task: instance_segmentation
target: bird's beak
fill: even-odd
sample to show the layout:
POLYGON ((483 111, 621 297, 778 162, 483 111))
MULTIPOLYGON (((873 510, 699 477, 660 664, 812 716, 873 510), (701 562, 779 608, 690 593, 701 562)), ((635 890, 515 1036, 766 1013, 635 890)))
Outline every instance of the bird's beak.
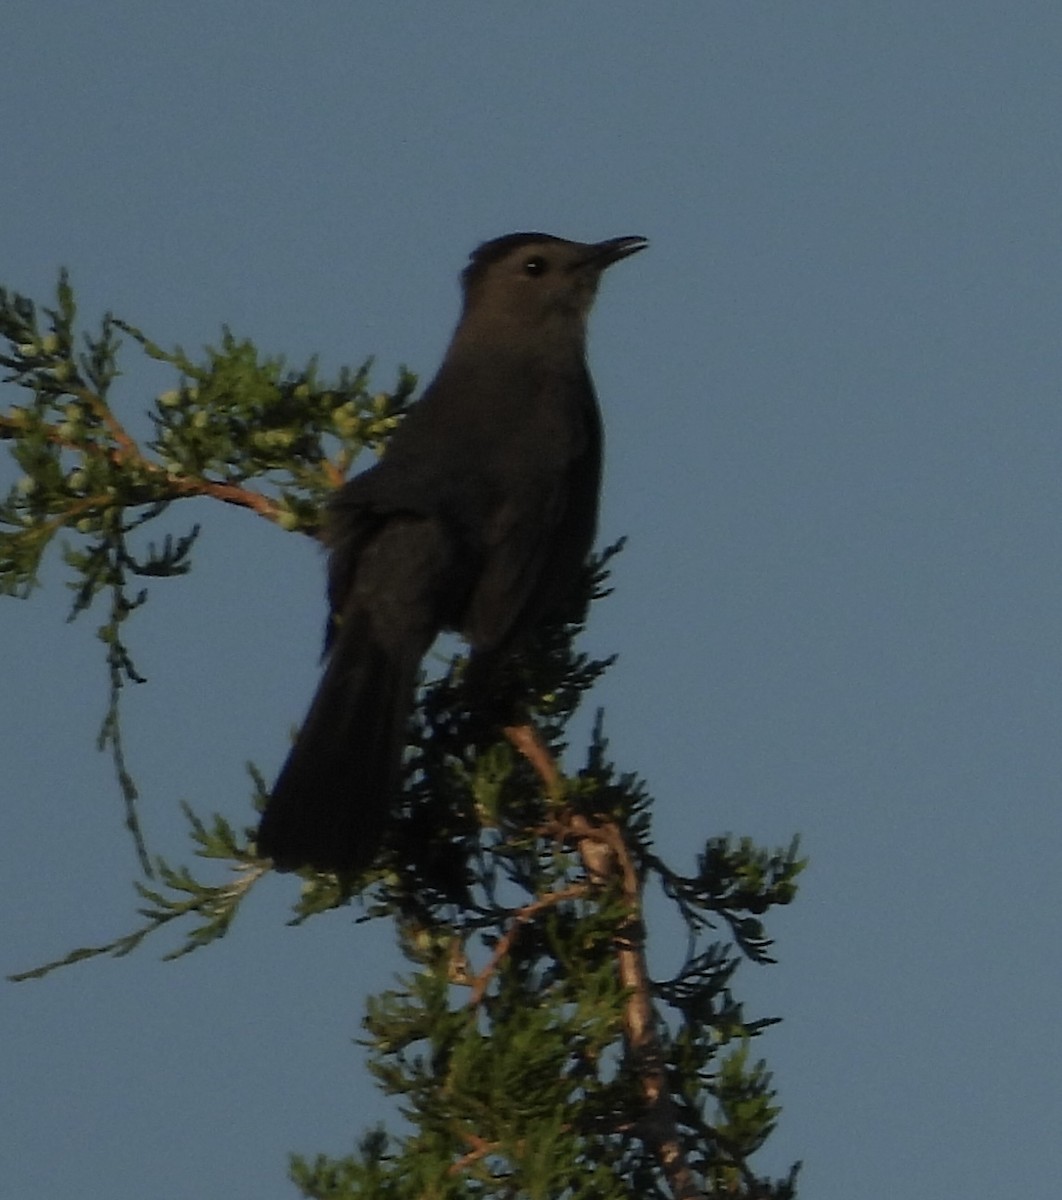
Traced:
POLYGON ((590 252, 580 265, 592 265, 599 270, 603 270, 614 263, 647 247, 649 243, 646 238, 638 236, 627 236, 605 240, 589 247, 590 252))

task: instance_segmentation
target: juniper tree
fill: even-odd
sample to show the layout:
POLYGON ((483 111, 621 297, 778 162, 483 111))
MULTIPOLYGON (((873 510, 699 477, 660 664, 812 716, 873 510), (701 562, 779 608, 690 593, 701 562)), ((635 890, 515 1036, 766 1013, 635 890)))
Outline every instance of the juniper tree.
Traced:
MULTIPOLYGON (((334 1200, 493 1197, 793 1197, 797 1168, 777 1181, 759 1177, 751 1160, 772 1131, 779 1111, 769 1072, 752 1045, 774 1019, 748 1016, 733 987, 738 964, 772 962, 764 914, 792 900, 800 867, 796 844, 774 851, 705 831, 695 871, 685 875, 662 862, 651 841, 652 801, 642 780, 613 763, 600 711, 582 751, 568 745, 570 721, 612 660, 593 659, 577 648, 588 599, 602 599, 616 544, 588 563, 583 591, 506 666, 507 682, 531 714, 527 724, 500 731, 464 704, 460 655, 421 684, 390 841, 378 861, 355 881, 306 871, 295 920, 354 903, 362 920, 389 919, 409 968, 399 980, 381 980, 363 1018, 371 1070, 384 1094, 399 1097, 412 1129, 398 1136, 376 1127, 343 1159, 292 1157, 290 1174, 304 1196, 334 1200), (672 978, 651 979, 646 963, 645 895, 657 888, 688 938, 684 960, 672 978), (417 833, 427 821, 439 835, 428 842, 417 833)), ((127 622, 149 599, 148 586, 190 572, 199 526, 180 526, 178 501, 205 496, 304 536, 317 536, 321 506, 361 452, 378 450, 403 418, 417 381, 403 369, 390 390, 372 390, 369 363, 323 380, 315 362, 294 370, 228 331, 198 358, 163 347, 109 313, 92 332, 78 331, 74 293, 64 273, 51 306, 0 288, 0 331, 7 397, 0 409, 0 431, 15 478, 0 505, 0 592, 25 599, 33 593, 43 559, 57 544, 73 587, 72 617, 96 611, 110 684, 98 744, 111 752, 140 864, 141 925, 104 945, 81 948, 15 978, 28 979, 94 955, 128 953, 150 934, 175 921, 184 932, 171 960, 220 938, 269 866, 257 857, 252 835, 265 790, 255 772, 245 828, 185 805, 194 855, 224 872, 219 884, 149 853, 139 828, 137 790, 121 738, 121 704, 130 683, 140 683, 127 622), (122 419, 135 400, 117 394, 118 355, 139 350, 173 371, 173 387, 148 401, 151 437, 134 439, 122 419)))

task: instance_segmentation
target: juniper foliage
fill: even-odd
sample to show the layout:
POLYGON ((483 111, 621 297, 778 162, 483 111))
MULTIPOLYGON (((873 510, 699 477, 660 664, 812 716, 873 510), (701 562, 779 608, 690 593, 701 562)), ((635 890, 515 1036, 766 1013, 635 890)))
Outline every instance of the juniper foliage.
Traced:
MULTIPOLYGON (((572 720, 611 661, 587 657, 576 647, 590 601, 602 599, 616 544, 587 568, 584 593, 510 663, 505 684, 520 696, 534 725, 536 746, 490 726, 462 704, 462 658, 424 682, 410 740, 405 786, 384 854, 356 881, 306 872, 292 919, 297 923, 341 905, 358 905, 359 920, 390 919, 409 970, 370 1000, 363 1025, 371 1069, 383 1093, 397 1098, 412 1132, 370 1130, 344 1159, 292 1157, 291 1177, 304 1196, 331 1200, 496 1197, 587 1198, 724 1196, 782 1200, 795 1196, 797 1166, 779 1180, 759 1176, 752 1163, 780 1113, 769 1071, 752 1048, 774 1019, 748 1016, 733 987, 739 964, 772 962, 764 916, 793 899, 801 862, 796 843, 770 852, 746 840, 706 835, 692 874, 679 873, 657 857, 651 838, 652 801, 642 780, 613 763, 600 710, 581 753, 568 744, 572 720), (673 977, 652 979, 645 964, 650 925, 654 935, 686 943, 673 977), (565 777, 553 765, 564 757, 579 764, 565 777), (651 891, 660 896, 650 923, 644 901, 651 891)), ((0 409, 0 432, 16 475, 0 504, 0 593, 25 599, 36 589, 43 558, 61 536, 73 618, 95 611, 110 684, 98 744, 111 752, 142 867, 140 925, 106 944, 81 948, 16 977, 35 977, 95 955, 128 953, 165 926, 184 927, 183 939, 165 955, 173 959, 222 938, 268 867, 254 854, 252 813, 246 829, 184 807, 199 868, 177 867, 147 851, 138 819, 138 794, 121 737, 120 704, 128 684, 142 682, 131 648, 129 619, 149 600, 149 587, 190 571, 199 526, 175 524, 177 501, 205 496, 314 537, 322 503, 363 450, 379 450, 406 410, 417 381, 403 369, 390 392, 370 390, 370 362, 323 381, 315 361, 295 370, 227 330, 200 358, 164 348, 110 313, 94 331, 79 331, 74 292, 64 272, 52 306, 0 288, 0 360, 11 402, 0 409), (120 352, 130 347, 173 371, 173 386, 150 400, 145 439, 131 435, 115 392, 120 352), (213 860, 223 882, 205 882, 197 872, 213 860)), ((251 766, 253 806, 262 807, 265 782, 251 766)))

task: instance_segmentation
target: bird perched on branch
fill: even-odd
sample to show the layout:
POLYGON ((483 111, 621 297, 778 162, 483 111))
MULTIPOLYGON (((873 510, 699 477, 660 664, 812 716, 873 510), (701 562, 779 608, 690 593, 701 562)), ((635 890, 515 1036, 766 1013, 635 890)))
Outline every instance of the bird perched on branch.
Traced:
POLYGON ((601 419, 586 362, 586 323, 601 274, 608 266, 646 247, 642 237, 620 237, 589 245, 538 233, 516 233, 487 242, 474 251, 462 277, 464 308, 439 372, 392 436, 382 460, 341 487, 327 512, 330 620, 323 677, 260 821, 257 850, 282 871, 305 867, 354 873, 370 865, 378 849, 396 792, 421 660, 441 630, 456 630, 468 641, 473 661, 505 654, 576 584, 595 535, 601 468, 601 419))

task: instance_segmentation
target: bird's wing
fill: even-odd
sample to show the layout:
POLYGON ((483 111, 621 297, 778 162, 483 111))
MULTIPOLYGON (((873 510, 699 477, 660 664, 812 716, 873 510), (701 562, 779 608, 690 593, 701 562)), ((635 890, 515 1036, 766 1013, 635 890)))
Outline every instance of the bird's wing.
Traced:
POLYGON ((567 502, 567 489, 562 480, 554 479, 551 485, 543 483, 533 495, 513 495, 495 512, 485 533, 485 556, 482 569, 467 607, 462 633, 476 650, 494 650, 505 644, 514 634, 527 628, 539 617, 553 595, 556 581, 551 565, 558 549, 557 539, 567 536, 563 520, 567 502))

